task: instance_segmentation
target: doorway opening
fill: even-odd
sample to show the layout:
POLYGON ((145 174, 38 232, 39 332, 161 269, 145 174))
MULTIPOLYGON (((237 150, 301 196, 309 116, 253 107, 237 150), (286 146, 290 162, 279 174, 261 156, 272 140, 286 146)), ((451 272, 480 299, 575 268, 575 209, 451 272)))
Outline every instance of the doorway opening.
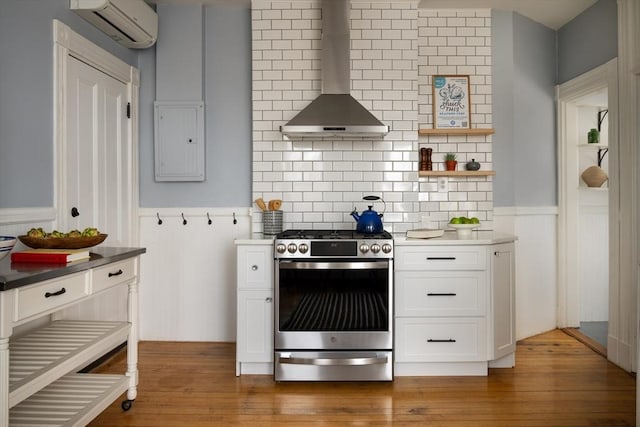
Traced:
POLYGON ((559 292, 558 326, 599 353, 606 355, 609 338, 609 314, 616 303, 609 298, 611 284, 615 277, 615 271, 610 271, 610 263, 615 251, 617 234, 611 224, 615 221, 611 213, 616 205, 616 176, 610 176, 610 149, 617 153, 616 140, 617 131, 615 107, 617 101, 616 80, 617 61, 612 61, 559 86, 557 93, 558 104, 559 202, 559 292))

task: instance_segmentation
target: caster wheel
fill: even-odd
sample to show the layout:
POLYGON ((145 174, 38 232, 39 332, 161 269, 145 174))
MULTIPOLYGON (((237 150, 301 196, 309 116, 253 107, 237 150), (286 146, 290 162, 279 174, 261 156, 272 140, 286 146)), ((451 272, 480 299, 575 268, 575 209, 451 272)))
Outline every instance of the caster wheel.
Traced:
POLYGON ((121 402, 121 407, 123 411, 127 411, 131 409, 133 402, 133 400, 125 400, 121 402))

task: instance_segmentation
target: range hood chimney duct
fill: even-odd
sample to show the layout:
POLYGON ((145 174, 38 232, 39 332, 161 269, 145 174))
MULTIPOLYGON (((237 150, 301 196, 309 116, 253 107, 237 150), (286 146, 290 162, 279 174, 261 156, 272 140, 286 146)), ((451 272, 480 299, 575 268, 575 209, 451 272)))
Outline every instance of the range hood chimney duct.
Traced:
POLYGON ((282 133, 291 137, 300 137, 311 136, 316 137, 341 135, 346 136, 359 136, 382 137, 389 132, 389 127, 380 122, 377 118, 350 95, 350 25, 349 16, 350 2, 346 0, 322 0, 322 43, 321 66, 321 95, 312 102, 285 125, 280 127, 282 133))

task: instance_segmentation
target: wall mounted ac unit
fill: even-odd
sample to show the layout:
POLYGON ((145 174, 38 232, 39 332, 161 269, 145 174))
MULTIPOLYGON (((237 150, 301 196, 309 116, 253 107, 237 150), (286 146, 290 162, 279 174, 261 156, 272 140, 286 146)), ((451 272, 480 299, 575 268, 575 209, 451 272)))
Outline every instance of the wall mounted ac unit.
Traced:
POLYGON ((157 39, 158 19, 156 12, 142 0, 70 0, 70 9, 97 27, 119 43, 130 48, 147 48, 153 45, 157 39))

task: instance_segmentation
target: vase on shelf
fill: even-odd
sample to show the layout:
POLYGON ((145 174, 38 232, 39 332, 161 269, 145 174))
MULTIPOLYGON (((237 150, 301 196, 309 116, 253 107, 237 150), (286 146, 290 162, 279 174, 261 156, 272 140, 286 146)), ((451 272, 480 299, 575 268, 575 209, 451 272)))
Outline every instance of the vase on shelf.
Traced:
POLYGON ((601 167, 597 166, 591 166, 582 172, 581 177, 588 187, 597 188, 601 187, 608 179, 608 175, 606 173, 601 167))
POLYGON ((480 163, 475 161, 475 159, 473 159, 469 162, 467 162, 465 166, 467 171, 475 171, 479 170, 481 166, 480 163))

